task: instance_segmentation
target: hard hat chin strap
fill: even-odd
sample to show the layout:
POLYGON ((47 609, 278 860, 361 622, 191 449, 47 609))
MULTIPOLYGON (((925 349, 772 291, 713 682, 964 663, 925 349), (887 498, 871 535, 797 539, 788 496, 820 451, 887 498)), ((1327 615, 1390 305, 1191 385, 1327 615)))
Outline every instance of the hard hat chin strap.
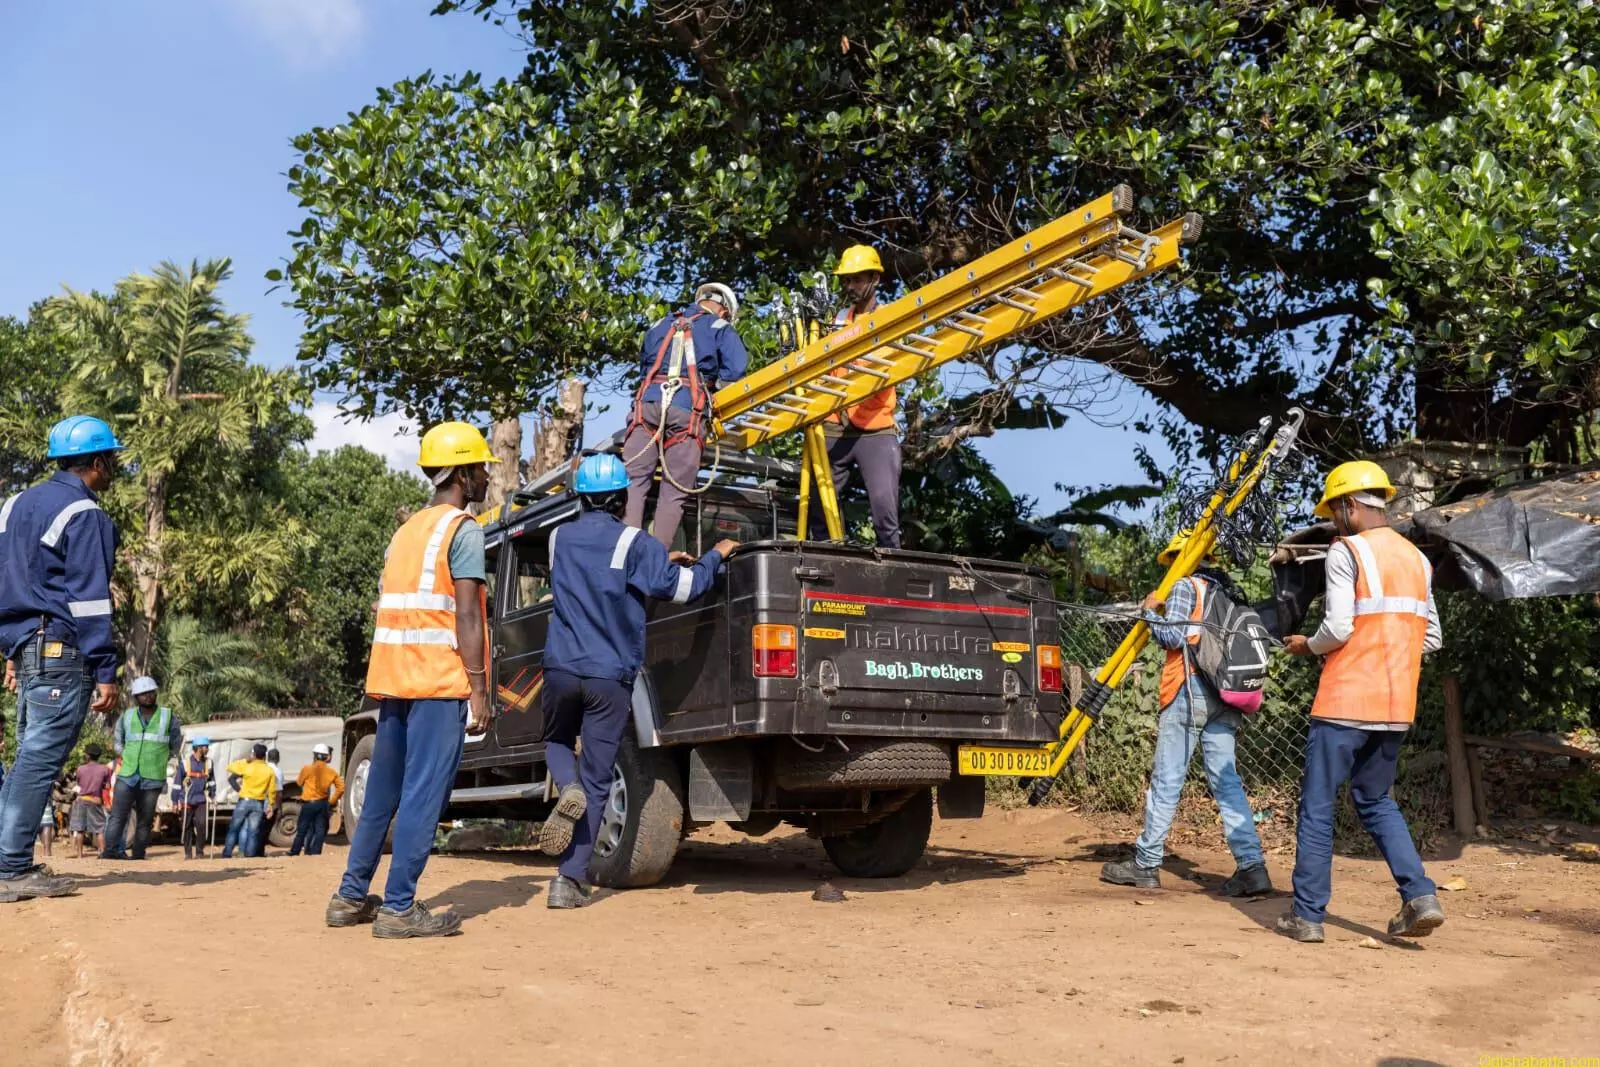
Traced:
POLYGON ((441 469, 431 478, 431 484, 436 488, 442 487, 451 477, 457 468, 455 467, 446 467, 441 469))

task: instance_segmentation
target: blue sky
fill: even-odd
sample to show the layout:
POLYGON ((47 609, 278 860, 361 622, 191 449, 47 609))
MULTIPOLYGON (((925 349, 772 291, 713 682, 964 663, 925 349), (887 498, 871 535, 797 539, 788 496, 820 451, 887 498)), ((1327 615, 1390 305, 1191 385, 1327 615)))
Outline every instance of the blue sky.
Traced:
MULTIPOLYGON (((87 0, 0 4, 0 139, 6 163, 0 167, 0 314, 24 315, 29 304, 61 288, 108 288, 118 277, 164 260, 232 256, 236 275, 224 293, 230 307, 250 314, 256 359, 275 366, 292 362, 301 323, 262 277, 284 257, 301 216, 282 175, 294 160, 289 138, 314 126, 331 124, 374 99, 375 88, 430 69, 450 74, 475 69, 493 79, 521 68, 519 45, 502 30, 464 16, 429 17, 432 0, 87 0)), ((1132 455, 1139 438, 1125 427, 1147 404, 1129 390, 1101 407, 1098 420, 1074 419, 1059 431, 1005 431, 979 446, 1015 490, 1040 498, 1046 510, 1066 502, 1053 486, 1140 480, 1132 455)), ((326 400, 315 407, 319 444, 362 443, 404 465, 416 454, 395 416, 369 425, 343 425, 326 400)), ((621 404, 590 421, 591 443, 620 425, 621 404)))

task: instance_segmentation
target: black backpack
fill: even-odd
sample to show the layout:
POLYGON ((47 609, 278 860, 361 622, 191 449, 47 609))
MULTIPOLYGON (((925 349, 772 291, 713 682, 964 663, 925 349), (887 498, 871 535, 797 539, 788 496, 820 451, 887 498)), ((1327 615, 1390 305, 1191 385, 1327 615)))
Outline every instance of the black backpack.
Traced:
POLYGON ((1253 714, 1261 708, 1272 642, 1271 635, 1260 616, 1229 577, 1221 572, 1208 569, 1195 575, 1206 582, 1199 640, 1193 651, 1194 668, 1211 683, 1224 704, 1245 714, 1253 714))

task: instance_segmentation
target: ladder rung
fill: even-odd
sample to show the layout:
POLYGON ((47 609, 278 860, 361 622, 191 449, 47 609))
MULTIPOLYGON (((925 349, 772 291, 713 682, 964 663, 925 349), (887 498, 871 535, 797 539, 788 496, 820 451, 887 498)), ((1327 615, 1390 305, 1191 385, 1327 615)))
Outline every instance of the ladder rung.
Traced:
POLYGON ((857 357, 856 364, 863 363, 873 364, 883 367, 893 367, 893 361, 878 356, 872 353, 867 353, 857 357))
POLYGON ((977 337, 983 337, 983 330, 955 321, 952 317, 941 321, 941 325, 960 332, 977 337))
MULTIPOLYGON (((1073 283, 1085 288, 1090 288, 1093 284, 1092 280, 1086 279, 1057 268, 1050 268, 1048 273, 1061 280, 1073 283)), ((1075 268, 1087 269, 1092 273, 1098 269, 1076 261, 1071 261, 1070 265, 1075 268)))
POLYGON ((937 349, 938 345, 937 339, 921 333, 912 333, 904 336, 900 339, 905 342, 917 342, 930 345, 937 349))
POLYGON ((834 385, 848 387, 850 383, 848 379, 831 373, 818 380, 834 385))
POLYGON ((935 353, 920 349, 914 348, 899 341, 889 342, 888 348, 890 347, 922 359, 927 359, 932 357, 935 353))
POLYGON ((1030 314, 1036 312, 1036 307, 1011 299, 1007 296, 1002 295, 995 298, 996 302, 1030 314))
POLYGON ((987 317, 968 310, 962 310, 955 313, 965 319, 974 322, 984 325, 987 325, 991 320, 987 317))
POLYGON ((1021 286, 1017 286, 1010 290, 1008 295, 1020 295, 1025 298, 1030 300, 1037 301, 1041 298, 1041 294, 1025 288, 1021 286))
POLYGON ((806 388, 822 393, 828 394, 840 398, 848 398, 848 393, 844 391, 820 384, 820 382, 812 382, 807 385, 806 388))
POLYGON ((875 377, 881 380, 887 380, 889 375, 884 372, 869 366, 860 366, 852 365, 853 368, 861 373, 875 377))
POLYGON ((775 408, 779 410, 802 416, 807 416, 811 413, 808 407, 798 407, 786 404, 775 399, 767 402, 766 406, 775 408))

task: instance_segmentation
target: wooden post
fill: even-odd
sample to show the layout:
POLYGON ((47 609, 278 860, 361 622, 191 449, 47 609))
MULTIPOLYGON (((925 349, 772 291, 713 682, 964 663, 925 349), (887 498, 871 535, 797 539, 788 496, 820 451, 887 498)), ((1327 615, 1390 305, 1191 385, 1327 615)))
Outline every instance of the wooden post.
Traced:
POLYGON ((1486 833, 1490 824, 1486 795, 1483 783, 1480 749, 1476 746, 1467 745, 1467 756, 1470 782, 1477 822, 1477 831, 1480 836, 1486 833))
POLYGON ((1467 749, 1463 724, 1459 680, 1452 674, 1443 678, 1444 721, 1455 831, 1463 838, 1473 837, 1476 821, 1467 749))

